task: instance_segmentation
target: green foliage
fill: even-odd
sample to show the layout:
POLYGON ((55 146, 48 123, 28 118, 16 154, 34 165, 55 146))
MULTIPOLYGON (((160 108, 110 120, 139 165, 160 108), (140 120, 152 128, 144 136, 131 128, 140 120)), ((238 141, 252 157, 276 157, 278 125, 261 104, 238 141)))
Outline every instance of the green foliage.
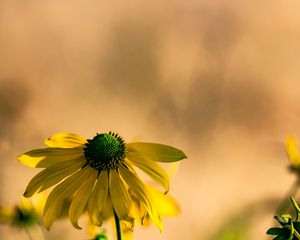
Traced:
POLYGON ((300 240, 300 233, 299 235, 300 229, 300 219, 299 221, 300 214, 300 209, 293 197, 291 197, 291 201, 295 211, 295 219, 293 220, 291 215, 289 214, 284 214, 279 217, 275 216, 275 218, 281 226, 282 227, 278 227, 270 228, 266 233, 269 235, 277 236, 272 240, 300 240))

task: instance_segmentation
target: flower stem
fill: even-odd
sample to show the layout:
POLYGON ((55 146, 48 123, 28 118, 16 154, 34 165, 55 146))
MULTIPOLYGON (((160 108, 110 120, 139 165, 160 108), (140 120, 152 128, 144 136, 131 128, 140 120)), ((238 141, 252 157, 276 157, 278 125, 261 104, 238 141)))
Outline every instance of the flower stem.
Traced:
POLYGON ((116 210, 113 210, 114 214, 116 228, 117 236, 117 240, 122 240, 122 232, 121 228, 120 221, 115 211, 116 210))
POLYGON ((25 227, 25 230, 30 240, 45 240, 45 237, 43 233, 42 229, 40 225, 38 225, 34 227, 25 227))
POLYGON ((31 234, 29 229, 26 227, 25 226, 25 230, 30 240, 33 240, 32 234, 31 234))

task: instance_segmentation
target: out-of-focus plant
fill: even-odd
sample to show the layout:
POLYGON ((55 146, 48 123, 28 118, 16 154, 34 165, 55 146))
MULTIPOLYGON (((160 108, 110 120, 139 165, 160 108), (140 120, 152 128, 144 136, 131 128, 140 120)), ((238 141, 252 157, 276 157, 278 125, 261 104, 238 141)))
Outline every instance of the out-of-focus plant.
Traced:
POLYGON ((42 213, 46 199, 44 194, 38 194, 33 199, 29 199, 22 197, 19 204, 12 206, 8 206, 0 205, 0 223, 7 224, 15 228, 26 231, 30 239, 34 240, 40 240, 44 239, 43 233, 40 227, 42 224, 42 213))
MULTIPOLYGON (((276 236, 273 240, 300 240, 300 209, 294 198, 290 197, 291 202, 295 212, 295 216, 294 221, 292 215, 288 211, 290 204, 286 197, 279 206, 276 212, 276 214, 275 218, 282 227, 276 227, 270 228, 267 232, 268 235, 272 235, 276 236)), ((290 136, 286 138, 285 145, 286 151, 290 162, 289 169, 294 173, 295 173, 297 178, 295 182, 292 186, 288 194, 290 196, 295 196, 299 188, 300 184, 300 153, 298 147, 298 143, 296 137, 290 136)))
POLYGON ((99 232, 98 234, 97 232, 92 240, 108 240, 107 236, 106 236, 105 232, 99 232))
POLYGON ((290 162, 290 168, 295 171, 298 172, 300 171, 300 154, 298 149, 298 145, 297 138, 292 136, 288 136, 290 137, 287 137, 285 142, 285 146, 290 162))
POLYGON ((272 235, 277 236, 272 240, 300 240, 300 210, 298 205, 294 199, 295 198, 291 197, 291 201, 295 211, 295 216, 294 221, 291 214, 283 214, 279 217, 275 215, 275 218, 281 226, 282 227, 278 227, 270 228, 267 232, 268 235, 272 235))
POLYGON ((287 211, 290 206, 289 196, 295 196, 300 186, 300 153, 299 151, 297 138, 293 136, 290 136, 286 138, 285 143, 285 147, 288 157, 290 165, 288 166, 291 172, 295 174, 296 176, 295 182, 293 183, 288 191, 286 196, 283 199, 276 211, 276 214, 279 215, 287 211))

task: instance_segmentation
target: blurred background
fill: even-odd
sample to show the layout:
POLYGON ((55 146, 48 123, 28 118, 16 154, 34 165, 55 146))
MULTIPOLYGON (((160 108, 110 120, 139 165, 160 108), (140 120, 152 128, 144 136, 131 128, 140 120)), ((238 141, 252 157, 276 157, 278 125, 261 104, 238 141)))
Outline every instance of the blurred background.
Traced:
MULTIPOLYGON (((0 202, 7 205, 17 204, 28 182, 38 170, 25 167, 16 160, 17 155, 32 149, 43 147, 43 140, 54 133, 65 131, 77 133, 87 138, 93 137, 97 132, 116 131, 127 141, 139 140, 169 144, 184 150, 188 158, 182 162, 171 184, 170 194, 177 199, 181 207, 181 214, 177 218, 164 218, 165 229, 162 234, 154 227, 135 231, 135 239, 212 240, 269 239, 264 232, 276 222, 272 219, 279 203, 286 195, 295 178, 287 169, 288 162, 283 143, 286 136, 291 135, 300 136, 300 90, 299 86, 300 72, 300 2, 295 0, 287 1, 198 0, 184 1, 104 1, 64 0, 40 1, 0 0, 0 160, 0 202)), ((82 239, 87 239, 86 230, 75 230, 68 221, 55 222, 50 232, 46 232, 47 239, 82 239)), ((6 240, 27 239, 26 233, 0 224, 1 238, 6 240)))

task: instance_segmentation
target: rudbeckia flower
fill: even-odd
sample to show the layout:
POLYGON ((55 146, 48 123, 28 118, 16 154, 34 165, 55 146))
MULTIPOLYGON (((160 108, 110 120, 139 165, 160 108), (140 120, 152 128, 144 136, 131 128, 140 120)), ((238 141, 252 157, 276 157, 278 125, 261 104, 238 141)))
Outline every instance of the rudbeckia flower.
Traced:
POLYGON ((22 198, 19 204, 13 207, 7 207, 3 205, 0 205, 0 222, 4 223, 8 223, 18 228, 25 228, 30 227, 39 223, 39 211, 37 211, 34 207, 31 202, 24 198, 22 198))
POLYGON ((141 206, 143 216, 148 216, 155 225, 161 230, 162 226, 160 216, 152 197, 148 189, 136 173, 135 168, 137 167, 162 186, 166 192, 169 190, 169 179, 167 174, 157 162, 175 162, 187 157, 180 149, 165 145, 153 143, 139 142, 125 143, 123 139, 117 134, 111 132, 107 133, 97 134, 93 139, 86 139, 78 135, 70 133, 58 133, 45 140, 46 148, 29 151, 18 157, 18 160, 27 166, 44 169, 33 178, 28 185, 24 194, 25 197, 30 197, 36 193, 41 192, 53 186, 55 186, 48 197, 46 203, 44 211, 44 225, 48 230, 53 223, 61 214, 64 207, 62 203, 68 199, 71 201, 68 211, 69 218, 74 227, 79 228, 78 220, 86 208, 91 220, 95 225, 101 226, 108 198, 116 216, 121 220, 129 222, 133 222, 134 218, 131 214, 133 206, 133 200, 129 192, 130 190, 141 206))
POLYGON ((23 197, 21 198, 20 203, 14 206, 8 206, 0 205, 0 223, 9 224, 12 226, 21 230, 25 230, 29 235, 30 239, 44 239, 43 233, 40 228, 42 213, 43 208, 45 203, 45 197, 42 193, 42 195, 37 196, 32 199, 28 199, 23 197))

